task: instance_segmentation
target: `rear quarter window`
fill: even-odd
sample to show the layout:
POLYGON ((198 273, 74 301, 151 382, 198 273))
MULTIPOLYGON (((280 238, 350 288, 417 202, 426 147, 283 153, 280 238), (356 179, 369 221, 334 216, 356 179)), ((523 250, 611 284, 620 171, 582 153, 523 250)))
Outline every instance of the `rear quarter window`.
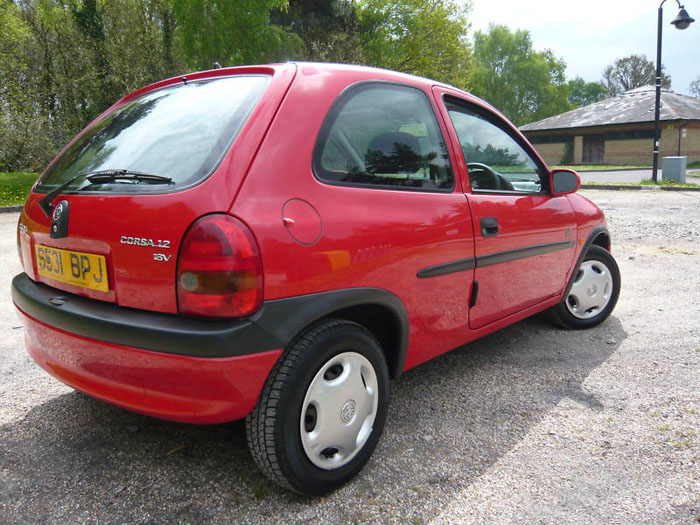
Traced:
POLYGON ((338 98, 326 117, 318 137, 314 151, 313 166, 315 175, 322 181, 333 184, 369 186, 383 188, 431 191, 453 191, 454 179, 447 147, 427 97, 421 90, 412 87, 378 82, 369 82, 352 86, 338 98))
MULTIPOLYGON (((174 185, 166 187, 166 191, 190 186, 204 179, 217 167, 269 83, 269 76, 251 75, 181 83, 147 93, 120 106, 95 123, 75 142, 54 161, 39 182, 37 191, 49 191, 76 175, 105 170, 124 169, 171 177, 174 185)), ((108 183, 91 184, 79 177, 66 191, 163 192, 164 186, 117 181, 108 183)))

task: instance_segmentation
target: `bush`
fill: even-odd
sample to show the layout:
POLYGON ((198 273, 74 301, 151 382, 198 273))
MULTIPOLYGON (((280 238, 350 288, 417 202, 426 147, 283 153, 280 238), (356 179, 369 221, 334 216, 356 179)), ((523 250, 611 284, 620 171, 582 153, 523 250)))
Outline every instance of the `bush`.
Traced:
POLYGON ((564 154, 561 161, 561 164, 572 164, 574 159, 574 155, 573 150, 574 149, 573 142, 569 141, 564 144, 564 154))

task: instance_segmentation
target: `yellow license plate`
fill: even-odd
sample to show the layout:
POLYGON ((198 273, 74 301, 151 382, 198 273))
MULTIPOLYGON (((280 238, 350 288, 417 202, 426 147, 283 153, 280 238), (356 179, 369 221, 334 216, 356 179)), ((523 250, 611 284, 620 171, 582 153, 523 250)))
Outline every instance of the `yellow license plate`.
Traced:
POLYGON ((103 292, 109 292, 109 287, 105 257, 101 255, 66 250, 36 245, 35 250, 37 266, 39 275, 64 283, 103 292))

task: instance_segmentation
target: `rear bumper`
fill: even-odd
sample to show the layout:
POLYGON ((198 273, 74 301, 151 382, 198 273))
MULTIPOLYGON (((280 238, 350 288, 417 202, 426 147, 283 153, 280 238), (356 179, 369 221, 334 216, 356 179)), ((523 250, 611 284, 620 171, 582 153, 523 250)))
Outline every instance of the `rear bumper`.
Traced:
POLYGON ((73 334, 110 343, 159 352, 197 357, 226 357, 243 355, 281 348, 285 345, 267 330, 248 319, 218 320, 199 319, 121 307, 115 304, 70 294, 33 281, 23 272, 12 280, 12 298, 17 307, 26 314, 48 325, 73 334))
POLYGON ((268 375, 282 351, 282 345, 275 346, 276 339, 252 323, 244 321, 226 322, 213 322, 125 309, 118 306, 58 292, 44 285, 35 283, 22 274, 13 279, 12 290, 13 298, 24 324, 27 349, 36 362, 52 375, 72 387, 100 399, 136 412, 171 420, 193 423, 217 423, 243 418, 253 409, 268 375))

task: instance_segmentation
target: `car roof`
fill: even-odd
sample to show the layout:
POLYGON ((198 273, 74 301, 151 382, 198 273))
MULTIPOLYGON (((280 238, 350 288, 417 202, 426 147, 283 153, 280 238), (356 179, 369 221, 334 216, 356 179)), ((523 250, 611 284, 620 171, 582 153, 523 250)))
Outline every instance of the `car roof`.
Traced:
POLYGON ((347 78, 348 85, 365 80, 372 80, 401 83, 415 86, 429 92, 433 87, 440 87, 454 92, 474 103, 504 118, 500 111, 482 99, 468 92, 454 86, 427 78, 402 72, 362 65, 320 62, 290 61, 290 62, 255 65, 232 66, 194 72, 165 79, 143 87, 125 96, 105 112, 109 111, 114 107, 150 91, 158 89, 184 81, 192 81, 243 74, 265 74, 275 76, 285 70, 292 70, 296 72, 294 83, 315 82, 314 75, 340 74, 347 78))
POLYGON ((302 78, 310 76, 314 73, 343 73, 351 77, 356 77, 357 81, 363 80, 377 80, 392 81, 411 84, 427 90, 434 86, 438 86, 456 91, 487 106, 491 107, 488 103, 463 90, 451 85, 420 76, 369 66, 335 63, 294 61, 294 62, 277 63, 258 65, 245 65, 219 68, 194 72, 165 79, 143 87, 127 95, 122 101, 136 97, 146 92, 179 82, 199 80, 207 78, 240 74, 274 74, 284 69, 293 68, 297 70, 302 78))

